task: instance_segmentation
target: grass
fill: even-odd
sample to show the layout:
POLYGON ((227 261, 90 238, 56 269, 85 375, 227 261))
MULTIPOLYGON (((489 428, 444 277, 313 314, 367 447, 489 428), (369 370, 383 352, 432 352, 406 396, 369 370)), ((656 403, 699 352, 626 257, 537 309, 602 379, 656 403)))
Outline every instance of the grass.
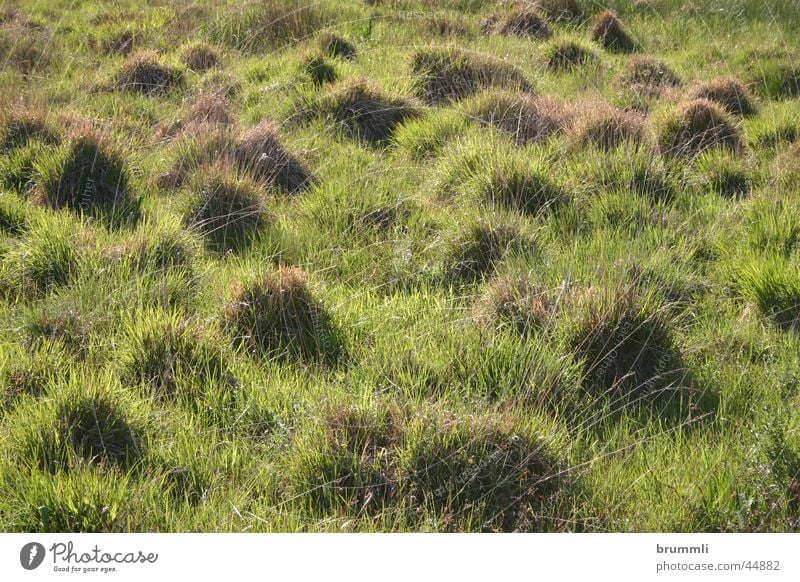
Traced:
POLYGON ((87 3, 13 0, 0 9, 0 487, 0 530, 12 532, 284 531, 796 532, 800 405, 797 389, 800 245, 800 131, 796 4, 788 0, 657 2, 414 0, 371 2, 232 1, 87 3))

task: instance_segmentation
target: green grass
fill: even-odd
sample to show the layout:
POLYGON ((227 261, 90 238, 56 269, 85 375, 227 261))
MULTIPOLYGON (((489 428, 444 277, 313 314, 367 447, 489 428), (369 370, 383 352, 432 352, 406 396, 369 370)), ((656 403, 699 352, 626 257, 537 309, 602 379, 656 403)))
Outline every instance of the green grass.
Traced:
POLYGON ((536 15, 488 0, 302 1, 83 2, 18 0, 4 3, 0 35, 0 214, 0 530, 21 532, 202 531, 795 531, 800 523, 800 211, 798 10, 791 0, 661 0, 653 3, 543 1, 536 15))

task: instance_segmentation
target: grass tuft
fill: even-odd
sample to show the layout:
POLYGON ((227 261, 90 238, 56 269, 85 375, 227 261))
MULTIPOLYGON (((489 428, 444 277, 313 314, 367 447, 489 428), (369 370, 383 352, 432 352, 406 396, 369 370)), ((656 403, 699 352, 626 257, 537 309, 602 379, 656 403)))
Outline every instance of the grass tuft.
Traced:
POLYGON ((531 87, 521 71, 513 65, 486 55, 466 52, 456 48, 432 48, 416 51, 412 58, 412 71, 418 96, 427 103, 434 104, 459 100, 474 93, 494 87, 520 91, 531 92, 531 87))
POLYGON ((659 96, 667 89, 678 87, 682 84, 680 77, 665 63, 652 57, 638 56, 630 60, 625 66, 620 78, 621 85, 630 88, 636 93, 647 96, 659 96))
POLYGON ((144 95, 151 96, 165 93, 171 89, 182 85, 184 78, 183 72, 178 68, 162 63, 155 51, 143 51, 131 55, 125 60, 115 75, 113 83, 115 89, 136 92, 144 95))
POLYGON ((379 145, 387 143, 396 128, 405 121, 417 117, 420 110, 410 99, 386 94, 375 85, 363 81, 349 82, 338 86, 312 106, 315 110, 314 113, 330 121, 348 137, 379 145))
POLYGON ((592 48, 581 42, 567 39, 554 42, 547 47, 545 56, 548 69, 558 72, 568 72, 580 67, 593 64, 598 61, 598 57, 592 48))
POLYGON ((522 250, 525 244, 525 239, 517 226, 506 224, 492 224, 487 221, 480 221, 471 225, 456 237, 450 243, 445 255, 444 276, 446 281, 459 281, 469 283, 477 281, 493 273, 500 263, 513 252, 522 250))
POLYGON ((733 77, 724 77, 703 83, 695 87, 690 93, 690 99, 705 99, 716 103, 722 107, 731 114, 741 116, 753 115, 756 111, 755 100, 749 89, 733 77))
POLYGON ((194 42, 183 47, 180 54, 180 62, 189 70, 198 73, 203 73, 219 65, 220 57, 218 50, 210 44, 203 42, 194 42))
POLYGON ((67 208, 75 212, 96 216, 101 215, 113 220, 129 215, 136 215, 139 201, 131 195, 131 174, 127 156, 123 147, 104 131, 92 127, 87 124, 75 130, 64 145, 60 147, 51 155, 36 161, 36 186, 32 195, 35 201, 55 209, 67 208))
POLYGON ((334 364, 344 353, 338 332, 326 308, 321 304, 308 285, 305 272, 298 268, 283 267, 237 285, 233 292, 233 300, 225 309, 224 320, 235 337, 235 343, 251 352, 278 359, 299 358, 304 361, 334 364))
POLYGON ((249 178, 240 176, 231 168, 217 165, 200 171, 192 179, 188 187, 189 193, 184 214, 184 223, 188 228, 200 231, 208 237, 213 246, 219 250, 237 249, 267 223, 266 194, 260 186, 249 178))
POLYGON ((224 10, 208 27, 209 38, 214 42, 248 53, 257 53, 283 47, 292 43, 302 41, 310 37, 316 32, 324 28, 334 20, 324 5, 317 3, 310 4, 299 0, 262 0, 258 2, 245 4, 232 10, 224 10))
POLYGON ((584 363, 584 386, 597 397, 609 396, 613 398, 634 399, 644 397, 656 386, 656 382, 675 371, 676 356, 670 326, 665 320, 663 313, 644 297, 639 297, 634 287, 617 288, 611 293, 589 289, 575 300, 577 315, 576 324, 571 336, 571 344, 576 354, 584 363))
POLYGON ((630 52, 636 49, 636 44, 615 12, 608 9, 597 14, 592 23, 590 32, 592 40, 598 43, 605 48, 612 51, 623 52, 630 52))
POLYGON ((588 104, 583 108, 583 112, 575 116, 569 131, 569 138, 573 143, 583 147, 590 146, 606 151, 610 151, 623 145, 642 146, 647 146, 649 137, 643 116, 636 113, 620 110, 601 103, 599 104, 588 104))
POLYGON ((463 103, 463 109, 468 117, 497 128, 509 135, 519 144, 543 140, 561 131, 566 127, 570 114, 565 106, 551 99, 497 90, 491 90, 480 94, 463 103))
POLYGON ((545 327, 554 315, 554 308, 546 293, 534 283, 530 274, 516 272, 497 276, 489 281, 483 293, 474 306, 476 323, 491 331, 510 329, 524 335, 545 327))
POLYGON ((710 101, 701 99, 684 102, 676 110, 669 113, 662 121, 660 129, 659 140, 662 152, 670 155, 685 156, 695 156, 713 148, 727 149, 734 153, 742 152, 743 144, 739 128, 724 110, 710 101))
POLYGON ((319 40, 320 49, 324 55, 333 58, 339 58, 347 60, 354 60, 358 52, 354 43, 347 38, 339 34, 328 31, 320 33, 319 40))
POLYGON ((517 6, 510 9, 504 13, 490 18, 493 23, 492 32, 499 34, 506 35, 522 36, 537 39, 546 39, 550 37, 551 33, 548 24, 541 15, 535 8, 523 6, 517 6))
POLYGON ((166 313, 154 312, 137 318, 136 322, 129 325, 126 331, 126 340, 122 350, 121 363, 124 378, 132 384, 144 386, 154 399, 161 400, 182 396, 191 400, 206 382, 219 383, 223 381, 227 366, 221 351, 211 342, 198 322, 184 319, 177 313, 166 313))

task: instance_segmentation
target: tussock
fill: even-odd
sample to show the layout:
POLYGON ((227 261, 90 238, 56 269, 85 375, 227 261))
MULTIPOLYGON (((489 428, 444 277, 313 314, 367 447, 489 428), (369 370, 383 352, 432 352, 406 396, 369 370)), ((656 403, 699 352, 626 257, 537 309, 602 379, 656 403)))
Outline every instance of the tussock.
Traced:
POLYGON ((522 334, 527 334, 546 326, 553 315, 554 309, 546 292, 535 285, 530 275, 526 273, 511 273, 497 276, 489 281, 483 293, 474 306, 476 323, 490 331, 510 329, 522 334))
POLYGON ((183 81, 183 74, 181 70, 161 62, 157 54, 153 51, 144 51, 129 56, 116 73, 113 84, 116 89, 137 92, 149 96, 165 93, 172 88, 181 85, 183 81))
POLYGON ((490 16, 485 28, 489 28, 494 33, 505 35, 524 36, 537 39, 546 39, 550 37, 551 33, 546 21, 536 9, 520 5, 512 8, 506 12, 497 16, 490 16))
POLYGON ((574 144, 582 146, 595 146, 607 152, 624 144, 647 146, 648 136, 644 119, 640 114, 624 111, 601 103, 599 104, 586 104, 582 109, 582 113, 575 115, 570 131, 570 139, 574 144))
POLYGON ((319 42, 322 53, 332 58, 339 58, 347 60, 352 60, 356 58, 357 52, 355 44, 345 37, 339 34, 331 32, 322 32, 319 37, 319 42))
POLYGON ((651 57, 635 57, 625 65, 620 78, 620 85, 631 88, 636 93, 648 96, 658 96, 665 90, 677 87, 682 84, 681 80, 671 68, 663 62, 651 57))
MULTIPOLYGON (((108 464, 114 466, 128 466, 142 454, 142 445, 139 436, 127 420, 113 399, 100 395, 93 395, 79 399, 62 402, 58 408, 55 427, 56 442, 68 446, 79 459, 94 464, 108 464)), ((70 464, 69 458, 60 457, 60 451, 53 451, 53 457, 44 460, 51 462, 61 458, 64 466, 70 464)))
POLYGON ((493 90, 476 96, 464 102, 463 109, 468 117, 497 128, 513 137, 517 143, 522 144, 545 139, 561 131, 567 126, 570 116, 570 112, 567 107, 551 99, 524 94, 493 90))
POLYGON ((558 475, 561 458, 560 443, 551 430, 536 420, 525 424, 510 414, 488 413, 461 415, 426 406, 419 410, 381 404, 370 408, 342 405, 328 407, 315 424, 318 428, 312 436, 316 454, 297 449, 299 464, 290 476, 298 493, 307 497, 317 511, 349 511, 356 515, 380 515, 383 511, 406 512, 414 520, 413 508, 422 506, 430 509, 444 531, 459 531, 467 523, 472 523, 471 529, 483 531, 530 531, 536 529, 545 500, 554 501, 567 479, 558 475))
POLYGON ((412 58, 412 71, 418 96, 427 103, 434 104, 458 100, 477 92, 494 87, 527 92, 531 92, 532 88, 519 69, 510 64, 482 54, 465 52, 455 48, 436 48, 417 51, 412 58))
POLYGON ((83 213, 108 212, 112 213, 133 211, 136 201, 130 194, 130 173, 128 157, 121 146, 108 134, 87 124, 74 130, 65 143, 37 169, 36 186, 32 194, 35 201, 56 209, 64 208, 83 213))
POLYGON ((445 256, 444 272, 445 280, 450 281, 474 282, 492 273, 504 258, 515 251, 519 251, 525 245, 525 240, 517 226, 505 224, 493 224, 483 221, 473 224, 451 242, 445 256))
POLYGON ((128 382, 145 387, 155 400, 164 400, 181 395, 191 400, 194 396, 192 390, 199 391, 205 382, 222 382, 226 367, 221 353, 205 336, 197 322, 184 320, 177 314, 163 314, 155 312, 137 319, 141 323, 127 329, 126 339, 121 356, 123 375, 128 382))
POLYGON ((577 0, 536 0, 534 4, 549 20, 556 22, 563 22, 578 23, 582 21, 585 16, 582 8, 577 0))
POLYGON ((186 134, 175 143, 175 162, 168 173, 160 177, 160 183, 165 186, 176 187, 182 184, 193 169, 218 164, 233 166, 243 173, 248 174, 267 188, 276 188, 287 193, 292 193, 306 188, 314 183, 313 175, 301 159, 286 148, 276 126, 270 121, 263 122, 237 133, 234 129, 221 126, 198 125, 193 132, 186 134))
POLYGON ((233 292, 233 300, 226 308, 223 318, 232 334, 237 345, 254 353, 277 359, 298 358, 303 361, 333 364, 343 355, 343 347, 340 342, 339 335, 327 310, 319 301, 308 285, 305 272, 298 268, 283 267, 277 270, 269 271, 254 279, 236 285, 233 292))
POLYGON ((659 138, 660 145, 663 152, 671 155, 692 156, 699 154, 711 148, 724 148, 736 153, 741 152, 743 145, 740 130, 727 113, 717 105, 703 98, 682 103, 676 110, 669 113, 661 123, 659 138))
POLYGON ((701 84, 692 89, 689 95, 690 99, 705 99, 718 104, 731 114, 741 116, 753 115, 756 111, 755 98, 747 87, 732 77, 725 77, 712 80, 701 84))
POLYGON ((589 65, 596 62, 599 59, 593 50, 579 42, 571 40, 566 40, 552 43, 548 48, 546 54, 546 64, 549 69, 555 71, 569 71, 581 66, 589 65))
POLYGON ((622 52, 631 52, 636 48, 636 44, 629 34, 621 21, 613 11, 606 10, 596 15, 592 23, 590 32, 592 40, 598 43, 608 50, 622 52))
POLYGON ((221 250, 237 248, 267 222, 266 194, 260 186, 248 178, 238 176, 232 168, 219 165, 215 165, 196 174, 189 185, 189 194, 184 215, 184 224, 189 228, 202 232, 221 250))
POLYGON ((675 354, 670 327, 663 318, 663 314, 642 297, 637 296, 637 290, 632 287, 621 287, 609 292, 589 290, 575 298, 574 304, 578 314, 575 328, 572 333, 571 342, 576 354, 584 363, 584 386, 597 396, 632 399, 645 396, 659 378, 675 369, 675 354))
POLYGON ((242 132, 234 145, 234 156, 240 168, 249 173, 257 180, 269 187, 276 187, 290 193, 309 187, 314 179, 312 174, 301 160, 286 149, 280 136, 277 126, 267 120, 262 122, 242 132))
POLYGON ((0 154, 22 146, 31 140, 38 140, 50 145, 57 144, 61 138, 60 133, 48 119, 44 111, 37 107, 20 105, 13 107, 0 118, 0 154))
POLYGON ((187 45, 183 48, 180 55, 181 63, 188 69, 194 72, 203 73, 217 66, 220 60, 219 52, 212 45, 202 42, 198 42, 187 45))
POLYGON ((419 115, 419 109, 411 100, 386 94, 376 86, 362 80, 345 84, 334 88, 314 106, 316 110, 311 112, 329 120, 348 137, 376 144, 385 144, 391 137, 396 127, 402 123, 419 115))
POLYGON ((320 3, 294 2, 283 0, 262 0, 256 3, 249 3, 222 13, 218 19, 209 26, 209 36, 213 42, 226 45, 239 50, 252 53, 279 48, 308 38, 331 23, 334 17, 320 3))

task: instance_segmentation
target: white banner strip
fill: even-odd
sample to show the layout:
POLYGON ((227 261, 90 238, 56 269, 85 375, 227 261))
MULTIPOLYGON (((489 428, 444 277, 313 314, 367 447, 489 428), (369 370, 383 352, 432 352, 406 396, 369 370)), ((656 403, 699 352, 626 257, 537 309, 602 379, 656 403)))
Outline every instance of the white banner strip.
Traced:
POLYGON ((624 581, 685 579, 694 580, 800 580, 800 536, 789 534, 349 534, 0 534, 0 580, 92 579, 122 581, 140 581, 147 578, 184 580, 198 575, 203 580, 224 575, 225 579, 358 581, 459 580, 533 580, 610 579, 624 581))

